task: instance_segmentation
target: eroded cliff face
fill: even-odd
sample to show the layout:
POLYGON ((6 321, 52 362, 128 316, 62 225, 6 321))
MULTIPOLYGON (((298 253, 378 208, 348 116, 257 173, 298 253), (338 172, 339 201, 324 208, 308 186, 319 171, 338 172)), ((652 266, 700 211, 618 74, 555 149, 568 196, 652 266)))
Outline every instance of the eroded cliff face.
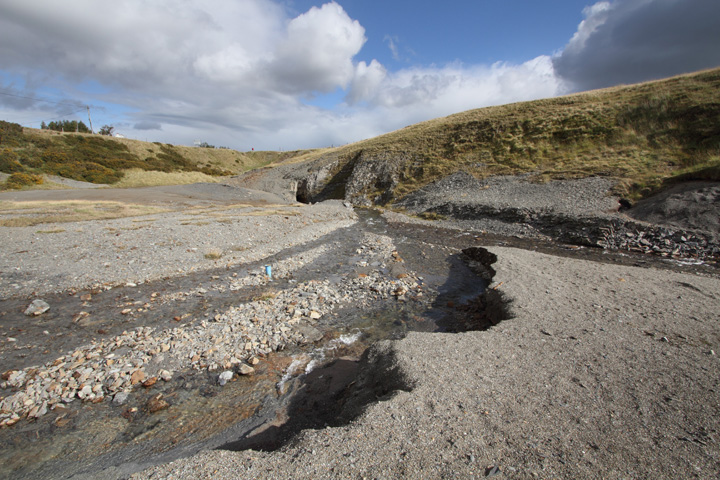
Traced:
MULTIPOLYGON (((283 174, 287 184, 295 181, 296 189, 295 196, 297 201, 307 203, 333 199, 345 200, 360 206, 382 205, 394 200, 394 191, 401 180, 408 164, 414 160, 410 155, 399 153, 381 153, 369 154, 361 150, 349 159, 327 157, 319 159, 303 171, 297 168, 291 170, 281 166, 274 170, 286 170, 283 174)), ((279 174, 268 171, 266 175, 279 174)))
POLYGON ((355 159, 352 171, 346 186, 345 199, 357 205, 369 206, 374 205, 382 205, 388 203, 394 199, 394 191, 401 179, 406 166, 412 159, 409 155, 400 153, 385 153, 370 155, 361 152, 355 159))

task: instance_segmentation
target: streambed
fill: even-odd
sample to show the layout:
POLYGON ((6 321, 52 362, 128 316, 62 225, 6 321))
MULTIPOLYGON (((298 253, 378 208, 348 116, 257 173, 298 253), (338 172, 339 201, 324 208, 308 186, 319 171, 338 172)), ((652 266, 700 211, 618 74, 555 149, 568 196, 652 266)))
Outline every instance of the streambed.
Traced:
MULTIPOLYGON (((388 225, 376 211, 358 210, 360 222, 300 247, 293 247, 256 263, 202 272, 142 284, 89 291, 74 291, 43 297, 52 307, 49 313, 34 319, 22 315, 27 298, 0 301, 4 334, 15 337, 15 348, 2 350, 3 371, 15 371, 51 362, 58 356, 123 337, 140 329, 152 336, 181 328, 199 335, 232 318, 234 308, 257 303, 270 316, 274 308, 302 307, 306 301, 323 315, 303 327, 303 335, 295 344, 292 338, 274 352, 259 355, 253 376, 236 375, 223 386, 217 380, 225 365, 214 369, 207 365, 176 366, 172 378, 146 387, 136 384, 121 403, 98 395, 95 400, 60 402, 36 419, 24 419, 0 430, 0 476, 16 478, 121 477, 153 464, 173 460, 211 447, 241 448, 246 445, 264 448, 280 445, 298 426, 269 435, 268 426, 278 427, 289 422, 288 405, 307 390, 308 372, 336 379, 335 391, 350 383, 361 354, 373 341, 401 337, 408 331, 441 331, 455 328, 452 317, 458 305, 482 292, 483 283, 460 258, 459 250, 475 242, 468 237, 445 238, 431 228, 405 235, 401 225, 388 225), (260 430, 266 432, 260 443, 241 443, 260 430), (272 282, 263 275, 265 264, 274 266, 272 282), (77 318, 82 310, 94 314, 77 318)), ((327 417, 308 415, 303 426, 327 423, 327 417)), ((1 394, 6 397, 18 389, 4 388, 1 394)))
POLYGON ((283 251, 256 263, 206 271, 139 285, 87 292, 75 291, 47 297, 53 313, 31 322, 21 313, 28 300, 10 299, 0 302, 4 333, 17 335, 16 348, 2 351, 3 370, 39 365, 91 343, 115 338, 142 327, 154 333, 180 328, 199 335, 233 318, 232 311, 244 305, 258 305, 271 313, 276 302, 283 312, 308 303, 307 316, 316 308, 323 313, 309 324, 297 343, 290 341, 276 352, 261 355, 252 376, 235 375, 223 386, 217 380, 225 365, 212 370, 203 360, 175 368, 172 378, 146 387, 135 385, 124 402, 113 402, 109 396, 103 400, 65 403, 34 420, 22 420, 0 431, 0 476, 16 478, 121 478, 146 467, 184 457, 203 449, 276 449, 300 429, 337 425, 333 406, 353 381, 362 352, 375 340, 401 337, 408 331, 455 331, 469 328, 465 303, 480 295, 485 283, 465 264, 460 250, 474 245, 494 243, 607 262, 678 268, 703 268, 673 265, 648 257, 610 254, 548 243, 435 228, 431 226, 388 223, 374 211, 358 210, 359 222, 310 243, 283 251), (69 320, 82 308, 106 312, 99 323, 69 320), (275 276, 271 282, 263 274, 265 264, 273 266, 275 276))

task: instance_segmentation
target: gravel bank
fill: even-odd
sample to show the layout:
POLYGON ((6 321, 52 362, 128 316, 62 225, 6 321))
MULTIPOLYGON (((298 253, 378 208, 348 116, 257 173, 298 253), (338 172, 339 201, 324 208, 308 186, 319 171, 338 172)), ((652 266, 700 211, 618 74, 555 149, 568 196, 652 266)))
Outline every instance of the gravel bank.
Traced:
POLYGON ((26 227, 0 227, 0 242, 4 246, 0 255, 0 298, 21 295, 41 295, 73 288, 107 287, 119 284, 140 283, 167 276, 177 276, 198 270, 250 262, 269 256, 285 248, 317 239, 336 229, 353 224, 356 220, 354 212, 337 201, 314 205, 289 205, 265 207, 216 206, 140 217, 26 227))
POLYGON ((450 202, 458 204, 480 204, 497 209, 521 208, 531 211, 564 213, 579 216, 583 215, 608 213, 617 210, 619 206, 618 199, 609 193, 615 182, 608 178, 592 177, 576 180, 554 181, 543 183, 530 183, 527 176, 497 176, 480 181, 468 173, 458 172, 436 182, 406 197, 396 204, 401 207, 406 208, 411 212, 419 212, 427 210, 428 206, 435 206, 450 202))
POLYGON ((720 474, 720 404, 717 393, 720 388, 720 296, 720 279, 658 270, 601 264, 494 246, 494 287, 507 302, 507 319, 488 331, 457 334, 411 334, 401 341, 381 342, 370 350, 359 382, 383 384, 392 391, 353 422, 343 427, 304 432, 294 441, 273 453, 213 451, 150 469, 132 477, 137 479, 330 478, 474 478, 499 474, 504 478, 717 478, 720 474))
MULTIPOLYGON (((315 342, 324 335, 312 325, 340 307, 356 306, 370 308, 375 304, 392 298, 401 302, 425 300, 418 277, 413 274, 392 275, 389 265, 399 263, 391 238, 367 233, 358 247, 350 271, 332 281, 327 279, 304 282, 286 290, 276 291, 262 298, 236 305, 207 319, 172 328, 139 327, 113 337, 99 339, 68 352, 45 364, 3 372, 0 390, 16 392, 0 399, 0 427, 14 424, 24 417, 39 418, 57 406, 77 401, 96 402, 112 397, 115 404, 123 404, 136 386, 153 386, 158 380, 169 381, 179 371, 190 369, 200 371, 219 372, 222 385, 232 379, 236 371, 243 375, 251 374, 255 365, 268 354, 295 345, 315 342), (354 269, 365 269, 374 264, 368 274, 356 275, 354 269)), ((216 281, 210 289, 201 288, 167 295, 154 294, 151 301, 154 305, 170 302, 189 296, 202 296, 209 293, 240 290, 250 285, 269 285, 273 280, 292 279, 294 271, 326 254, 330 248, 324 245, 302 253, 302 262, 293 257, 274 262, 273 278, 252 273, 236 274, 216 281)), ((131 303, 122 313, 130 315, 151 308, 151 303, 140 306, 131 303)))
POLYGON ((457 172, 407 196, 394 205, 412 215, 441 220, 444 226, 500 235, 545 239, 578 245, 655 254, 666 257, 687 258, 715 262, 720 259, 719 228, 720 204, 717 200, 720 190, 717 183, 698 182, 678 186, 666 192, 644 200, 631 209, 620 212, 620 199, 610 194, 615 182, 608 178, 593 177, 575 180, 559 180, 540 184, 528 182, 528 176, 506 176, 494 177, 481 181, 464 172, 457 172))

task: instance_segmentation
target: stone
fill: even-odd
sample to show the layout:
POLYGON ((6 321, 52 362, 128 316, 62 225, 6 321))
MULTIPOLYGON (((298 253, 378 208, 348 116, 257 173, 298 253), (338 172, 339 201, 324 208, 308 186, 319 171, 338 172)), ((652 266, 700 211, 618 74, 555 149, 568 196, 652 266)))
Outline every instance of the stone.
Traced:
POLYGON ((90 315, 87 311, 82 311, 72 316, 72 322, 77 323, 81 322, 82 320, 86 318, 90 315))
POLYGON ((219 375, 218 380, 219 385, 224 386, 227 382, 231 380, 234 375, 233 371, 227 370, 225 371, 224 371, 219 375))
POLYGON ((130 380, 131 385, 134 385, 141 382, 145 379, 145 373, 141 370, 135 370, 132 374, 130 380))
POLYGON ((129 395, 127 392, 118 392, 118 393, 114 395, 112 403, 118 405, 122 405, 127 402, 129 395))
POLYGON ((313 319, 320 319, 322 316, 322 314, 314 310, 312 310, 309 315, 310 318, 313 319))
POLYGON ((240 365, 238 369, 238 373, 242 375, 250 375, 255 373, 255 369, 251 366, 244 363, 240 365))
POLYGON ((145 388, 149 388, 153 386, 157 382, 158 378, 159 377, 150 377, 142 383, 142 386, 145 388))
POLYGON ((172 378, 172 373, 167 370, 163 369, 158 372, 158 376, 164 381, 170 381, 172 378))
POLYGON ((49 304, 43 300, 39 299, 35 299, 27 308, 24 313, 25 315, 30 316, 38 316, 48 311, 50 308, 49 304))
POLYGON ((146 408, 149 413, 155 413, 159 411, 169 407, 169 403, 162 398, 163 394, 157 394, 150 399, 146 404, 146 408))
POLYGON ((84 385, 77 393, 78 398, 83 399, 90 397, 92 394, 92 388, 88 385, 84 385))

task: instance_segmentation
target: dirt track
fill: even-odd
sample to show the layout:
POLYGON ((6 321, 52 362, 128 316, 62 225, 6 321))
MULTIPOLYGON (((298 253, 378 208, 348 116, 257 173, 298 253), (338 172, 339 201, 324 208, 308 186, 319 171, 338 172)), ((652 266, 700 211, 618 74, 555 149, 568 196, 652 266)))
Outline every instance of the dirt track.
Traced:
POLYGON ((63 201, 72 200, 95 201, 111 201, 178 208, 194 206, 210 206, 235 204, 262 205, 288 203, 277 195, 244 188, 232 187, 220 184, 199 184, 122 189, 120 188, 109 188, 53 190, 37 190, 0 192, 0 201, 63 201))

